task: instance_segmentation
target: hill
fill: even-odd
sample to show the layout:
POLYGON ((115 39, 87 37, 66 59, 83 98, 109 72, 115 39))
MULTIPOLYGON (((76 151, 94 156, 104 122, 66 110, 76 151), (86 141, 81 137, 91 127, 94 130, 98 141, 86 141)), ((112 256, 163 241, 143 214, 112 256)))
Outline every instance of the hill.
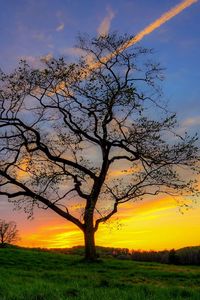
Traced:
POLYGON ((88 264, 80 261, 80 256, 74 255, 68 255, 57 253, 45 252, 37 250, 29 250, 17 248, 4 248, 0 250, 0 300, 65 300, 69 299, 88 300, 113 300, 117 299, 128 300, 158 300, 174 299, 179 300, 183 299, 200 300, 200 269, 196 266, 177 266, 154 263, 148 263, 136 262, 128 260, 118 260, 111 258, 104 259, 102 263, 88 264))

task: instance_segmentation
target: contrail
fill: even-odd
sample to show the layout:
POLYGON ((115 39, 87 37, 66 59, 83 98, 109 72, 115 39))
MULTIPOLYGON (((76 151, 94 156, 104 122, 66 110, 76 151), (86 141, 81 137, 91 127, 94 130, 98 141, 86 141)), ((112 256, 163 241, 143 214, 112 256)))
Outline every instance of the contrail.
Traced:
POLYGON ((179 4, 172 8, 168 11, 160 16, 160 18, 159 18, 152 23, 146 27, 134 37, 123 44, 115 51, 101 58, 101 62, 90 62, 89 65, 89 69, 85 70, 85 74, 82 75, 83 78, 85 78, 89 75, 92 70, 94 70, 100 66, 101 66, 102 62, 105 63, 107 62, 118 54, 126 49, 131 46, 135 44, 144 38, 144 37, 152 32, 163 24, 165 23, 177 15, 185 9, 195 3, 199 1, 197 0, 184 0, 179 4))
MULTIPOLYGON (((168 11, 165 13, 161 15, 161 17, 156 20, 152 23, 146 27, 134 37, 128 41, 126 42, 115 51, 106 56, 101 59, 101 61, 105 63, 111 59, 117 54, 121 52, 131 46, 143 39, 144 37, 152 32, 163 24, 165 23, 177 15, 185 9, 195 3, 199 1, 197 0, 186 0, 184 1, 172 8, 168 11)), ((90 66, 92 70, 93 69, 97 68, 100 64, 101 63, 95 63, 90 66)))

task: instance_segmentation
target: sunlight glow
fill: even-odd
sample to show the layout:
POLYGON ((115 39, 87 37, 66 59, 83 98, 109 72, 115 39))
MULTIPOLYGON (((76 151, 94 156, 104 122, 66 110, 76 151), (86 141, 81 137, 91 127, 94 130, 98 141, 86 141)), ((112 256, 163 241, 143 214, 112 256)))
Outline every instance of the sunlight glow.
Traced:
MULTIPOLYGON (((157 250, 176 248, 177 249, 186 246, 199 245, 200 228, 199 223, 200 205, 186 211, 180 212, 176 201, 170 197, 159 197, 155 199, 145 199, 141 202, 127 203, 119 208, 119 213, 106 223, 101 225, 96 235, 96 244, 107 247, 125 247, 130 249, 157 250), (192 227, 187 225, 191 222, 192 218, 192 227)), ((58 219, 53 219, 46 222, 40 226, 27 231, 22 238, 19 244, 23 246, 34 247, 65 248, 84 244, 82 232, 69 222, 66 223, 62 221, 58 224, 58 219)), ((192 201, 189 200, 188 205, 192 201)))

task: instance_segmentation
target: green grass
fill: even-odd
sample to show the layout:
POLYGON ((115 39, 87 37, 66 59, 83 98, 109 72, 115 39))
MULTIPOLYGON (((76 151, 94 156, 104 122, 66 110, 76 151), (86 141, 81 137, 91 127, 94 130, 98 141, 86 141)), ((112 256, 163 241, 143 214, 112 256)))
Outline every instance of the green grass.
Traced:
POLYGON ((88 300, 121 300, 174 300, 187 299, 196 300, 200 300, 200 268, 196 266, 180 266, 166 265, 154 263, 145 263, 129 261, 122 261, 114 259, 105 259, 102 263, 88 264, 80 261, 80 256, 67 255, 54 253, 10 248, 0 249, 0 300, 65 300, 69 299, 88 300))

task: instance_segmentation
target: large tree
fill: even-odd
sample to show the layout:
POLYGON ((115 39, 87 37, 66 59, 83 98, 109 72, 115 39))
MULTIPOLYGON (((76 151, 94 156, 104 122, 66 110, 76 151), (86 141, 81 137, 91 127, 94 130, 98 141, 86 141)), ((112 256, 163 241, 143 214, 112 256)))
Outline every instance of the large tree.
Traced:
POLYGON ((35 206, 46 209, 50 209, 62 217, 76 225, 84 234, 86 260, 96 260, 95 241, 94 236, 101 222, 105 222, 117 212, 119 206, 129 201, 133 202, 146 196, 164 193, 175 195, 190 195, 196 192, 194 176, 199 158, 196 143, 197 137, 176 134, 176 115, 169 113, 161 100, 159 81, 163 79, 162 68, 150 60, 151 51, 140 47, 127 48, 130 37, 113 35, 91 39, 80 37, 78 46, 81 56, 75 63, 67 62, 63 59, 51 59, 38 68, 30 67, 25 61, 21 61, 19 67, 11 74, 1 73, 0 94, 0 194, 6 196, 19 207, 23 207, 31 215, 35 206), (81 207, 80 214, 72 207, 73 202, 81 207))

